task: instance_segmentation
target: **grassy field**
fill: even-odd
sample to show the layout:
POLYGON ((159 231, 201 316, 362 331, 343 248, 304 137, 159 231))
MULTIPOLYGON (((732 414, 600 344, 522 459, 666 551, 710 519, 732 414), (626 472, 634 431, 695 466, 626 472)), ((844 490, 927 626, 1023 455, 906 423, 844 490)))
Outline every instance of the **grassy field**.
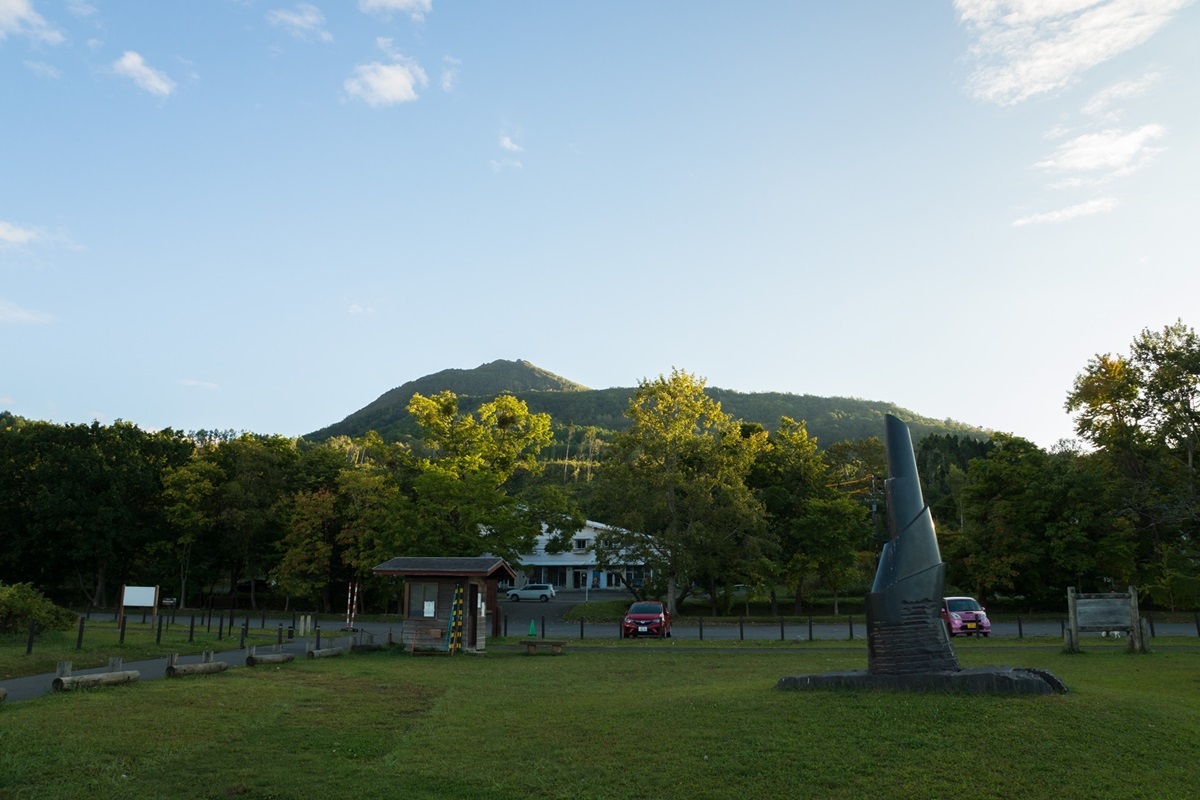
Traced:
POLYGON ((569 645, 563 657, 531 656, 495 647, 484 657, 409 656, 392 651, 95 690, 0 705, 0 798, 377 798, 836 798, 1194 798, 1200 746, 1200 650, 1161 642, 1153 655, 1129 657, 1116 646, 1092 647, 1083 655, 1065 656, 1052 645, 976 642, 957 648, 964 665, 1002 664, 1048 668, 1067 681, 1070 695, 1024 698, 869 692, 789 692, 774 688, 780 676, 865 667, 863 646, 723 647, 676 641, 569 645))

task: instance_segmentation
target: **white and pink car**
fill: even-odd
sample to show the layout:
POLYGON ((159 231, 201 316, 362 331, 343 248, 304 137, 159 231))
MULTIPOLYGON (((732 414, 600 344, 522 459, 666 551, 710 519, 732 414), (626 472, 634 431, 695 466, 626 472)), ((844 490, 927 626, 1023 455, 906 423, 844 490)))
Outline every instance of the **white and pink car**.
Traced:
POLYGON ((986 611, 974 598, 962 596, 962 597, 944 597, 941 615, 951 637, 961 635, 968 636, 973 635, 986 637, 990 635, 991 623, 987 616, 986 611))

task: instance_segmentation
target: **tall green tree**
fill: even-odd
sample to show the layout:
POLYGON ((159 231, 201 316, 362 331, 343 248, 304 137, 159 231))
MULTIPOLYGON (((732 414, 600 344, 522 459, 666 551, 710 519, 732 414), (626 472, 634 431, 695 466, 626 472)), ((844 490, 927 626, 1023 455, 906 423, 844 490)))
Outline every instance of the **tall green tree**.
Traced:
POLYGON ((631 427, 616 436, 594 480, 600 484, 599 498, 609 520, 619 528, 597 538, 596 549, 601 560, 610 566, 643 562, 662 580, 669 609, 674 612, 680 592, 694 580, 721 570, 736 569, 739 557, 754 550, 763 532, 762 506, 746 483, 756 455, 766 442, 765 431, 743 435, 743 429, 704 392, 705 381, 677 368, 669 376, 640 382, 626 412, 631 427))
POLYGON ((460 411, 456 395, 446 391, 429 398, 415 393, 408 407, 421 429, 420 445, 414 450, 409 478, 401 487, 411 505, 412 521, 404 548, 413 556, 476 556, 486 552, 517 562, 520 554, 530 552, 544 526, 568 535, 583 524, 578 513, 564 506, 562 493, 544 487, 522 491, 525 477, 539 469, 538 456, 552 441, 549 415, 530 413, 525 403, 507 394, 482 405, 473 413, 460 411))
POLYGON ((1195 582, 1186 578, 1191 564, 1200 532, 1200 499, 1196 478, 1196 449, 1200 441, 1200 337, 1180 320, 1158 331, 1144 330, 1133 341, 1128 355, 1096 355, 1077 378, 1066 402, 1066 409, 1075 415, 1076 432, 1096 449, 1126 507, 1130 510, 1137 535, 1138 582, 1156 599, 1172 605, 1184 596, 1196 596, 1195 582))

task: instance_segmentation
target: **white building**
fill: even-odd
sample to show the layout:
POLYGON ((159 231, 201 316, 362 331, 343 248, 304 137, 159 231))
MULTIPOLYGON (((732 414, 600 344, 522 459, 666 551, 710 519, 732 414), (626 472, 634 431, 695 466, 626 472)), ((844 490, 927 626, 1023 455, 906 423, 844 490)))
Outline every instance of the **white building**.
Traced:
POLYGON ((600 569, 594 550, 595 537, 600 532, 614 529, 601 523, 587 520, 584 527, 574 533, 570 548, 562 552, 547 553, 546 546, 551 537, 547 530, 538 536, 534 551, 520 556, 519 563, 512 565, 518 574, 516 584, 521 585, 527 582, 551 584, 560 589, 618 590, 623 588, 621 573, 630 585, 640 587, 646 578, 643 564, 628 564, 618 567, 611 565, 606 569, 600 569))

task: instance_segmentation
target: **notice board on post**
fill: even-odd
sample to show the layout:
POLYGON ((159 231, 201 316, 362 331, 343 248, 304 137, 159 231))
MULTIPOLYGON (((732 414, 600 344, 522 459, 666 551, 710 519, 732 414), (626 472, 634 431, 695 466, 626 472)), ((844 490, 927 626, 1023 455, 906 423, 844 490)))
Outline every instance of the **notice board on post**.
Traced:
POLYGON ((152 626, 156 623, 157 615, 159 586, 129 586, 123 585, 120 607, 118 613, 118 620, 124 615, 126 607, 139 607, 152 609, 152 626))

